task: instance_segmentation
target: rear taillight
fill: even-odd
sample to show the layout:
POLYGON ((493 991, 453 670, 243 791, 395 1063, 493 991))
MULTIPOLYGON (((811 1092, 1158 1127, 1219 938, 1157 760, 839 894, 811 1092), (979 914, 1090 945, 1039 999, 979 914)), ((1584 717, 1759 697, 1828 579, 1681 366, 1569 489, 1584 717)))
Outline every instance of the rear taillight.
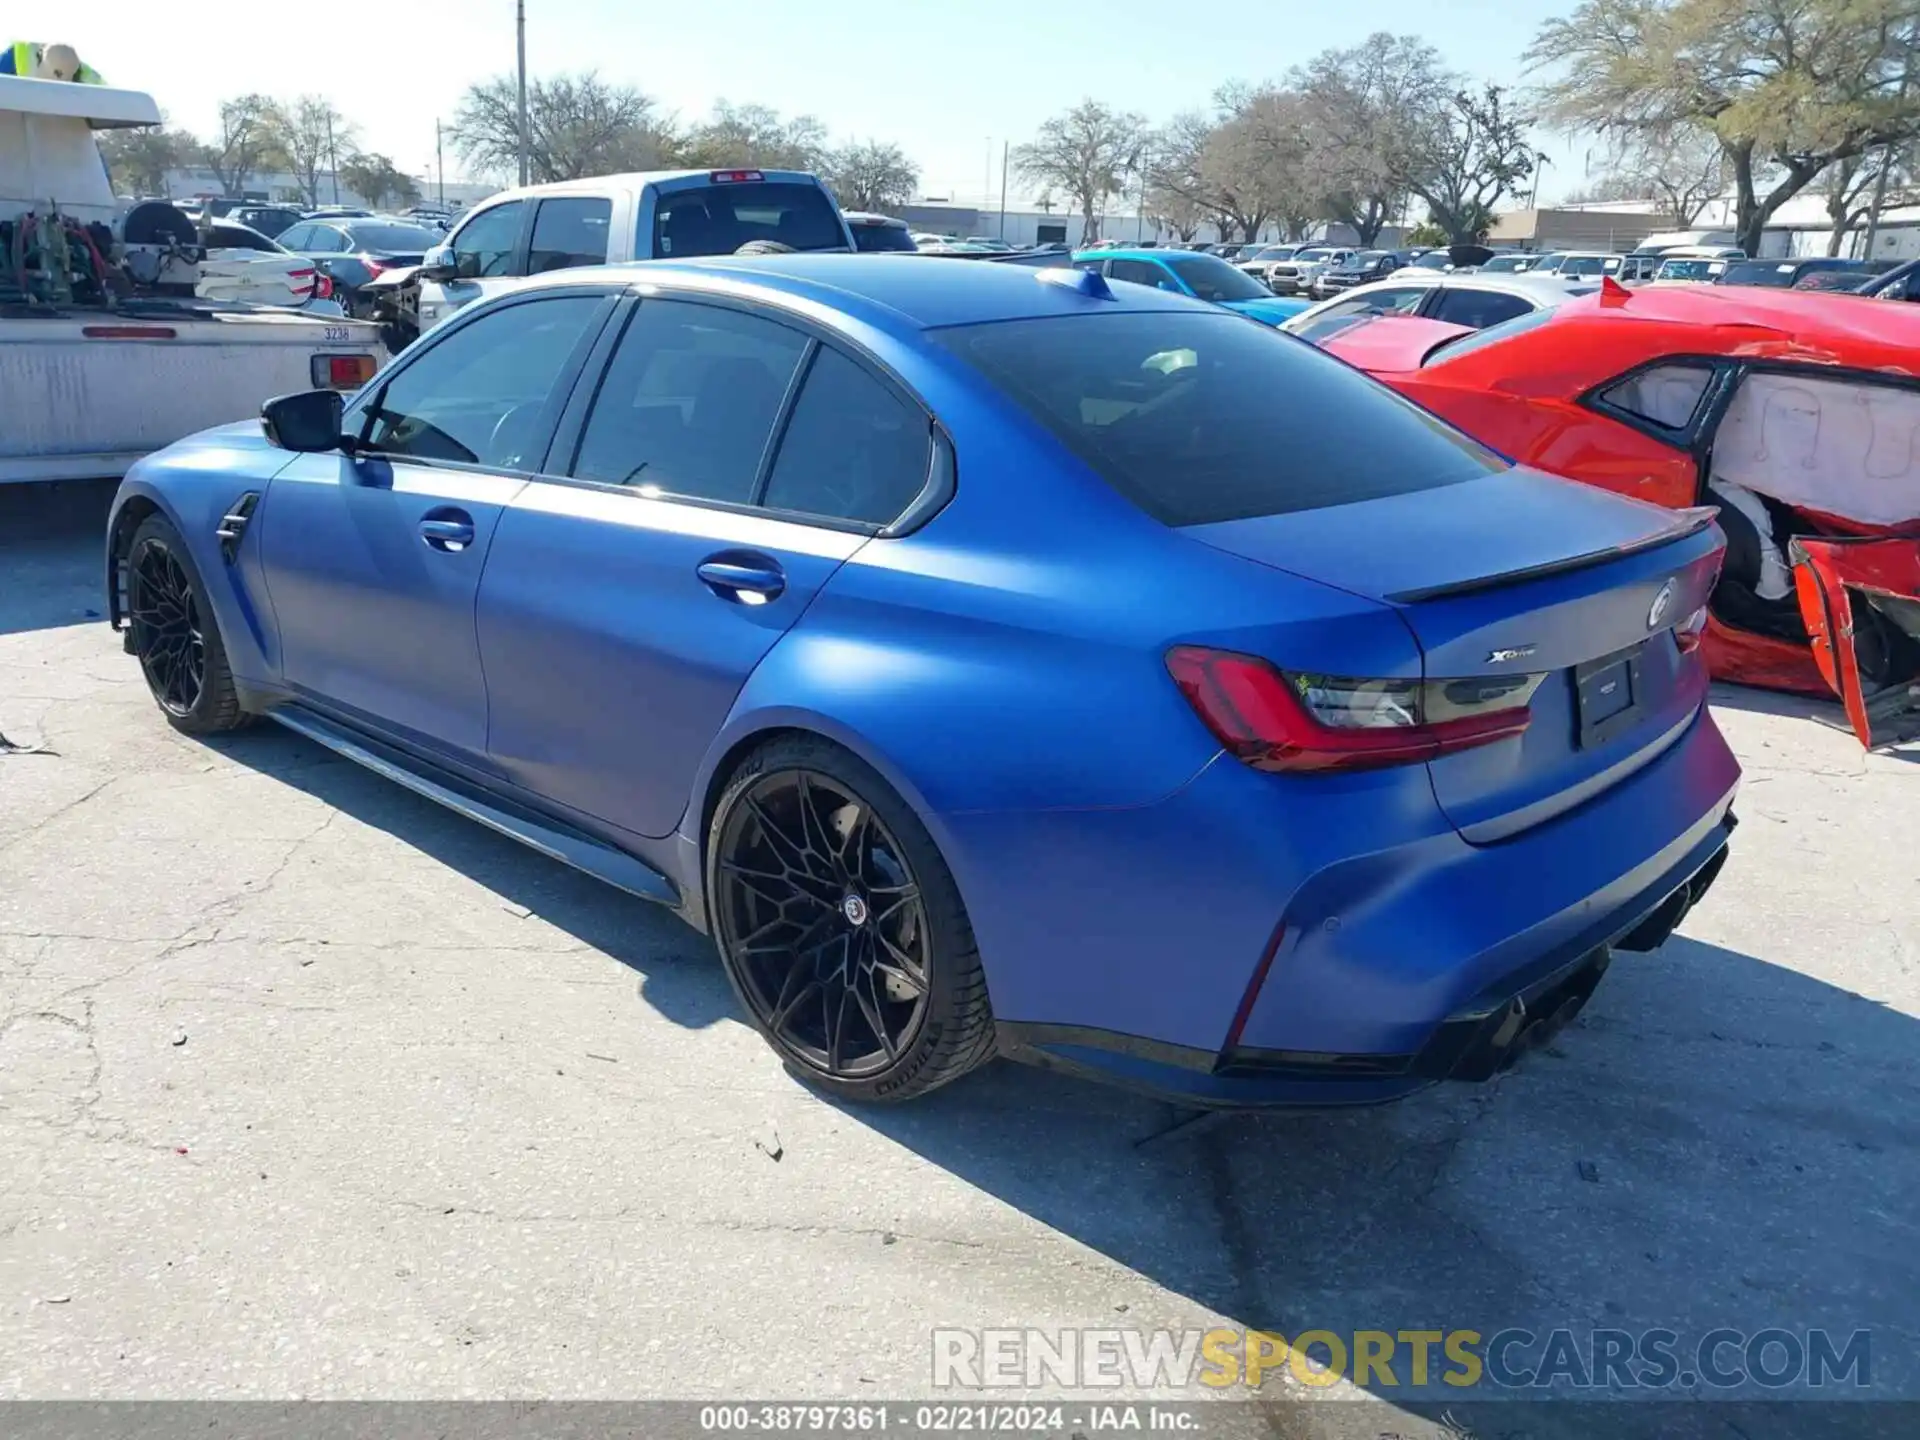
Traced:
POLYGON ((1283 672, 1256 656, 1184 645, 1167 653, 1168 671, 1200 717, 1229 751, 1257 769, 1295 772, 1325 772, 1414 763, 1520 735, 1531 721, 1529 701, 1546 676, 1526 675, 1430 680, 1367 679, 1283 672))
POLYGON ((323 272, 316 274, 312 298, 316 300, 327 300, 333 297, 334 284, 330 275, 323 272))
POLYGON ((310 365, 312 383, 316 389, 356 390, 372 378, 376 368, 373 357, 365 355, 323 355, 313 355, 310 365))
POLYGON ((1674 639, 1681 654, 1689 654, 1698 650, 1703 641, 1709 614, 1708 606, 1703 606, 1674 627, 1674 639))
POLYGON ((396 267, 392 262, 362 256, 362 263, 367 271, 370 278, 381 274, 396 267))
POLYGON ((306 294, 311 297, 317 288, 316 270, 308 269, 298 269, 288 272, 289 287, 299 293, 306 294))

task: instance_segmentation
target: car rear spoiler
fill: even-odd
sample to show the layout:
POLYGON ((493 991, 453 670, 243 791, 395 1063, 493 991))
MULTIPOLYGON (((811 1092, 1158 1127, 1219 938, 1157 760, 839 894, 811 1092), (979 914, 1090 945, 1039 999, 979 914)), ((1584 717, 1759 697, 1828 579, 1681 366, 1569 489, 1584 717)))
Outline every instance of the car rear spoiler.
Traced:
POLYGON ((1622 545, 1582 553, 1539 564, 1422 589, 1393 593, 1384 597, 1394 604, 1414 604, 1458 597, 1526 583, 1587 568, 1684 540, 1715 525, 1719 512, 1712 506, 1699 506, 1672 512, 1674 523, 1622 545))

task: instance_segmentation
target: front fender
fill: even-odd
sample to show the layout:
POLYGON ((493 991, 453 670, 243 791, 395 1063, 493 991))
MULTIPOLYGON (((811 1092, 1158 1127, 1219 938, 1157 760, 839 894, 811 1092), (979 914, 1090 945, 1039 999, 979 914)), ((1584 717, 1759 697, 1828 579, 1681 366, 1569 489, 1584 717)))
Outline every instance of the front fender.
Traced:
POLYGON ((279 642, 252 528, 242 536, 229 563, 215 534, 225 516, 248 491, 258 494, 254 519, 265 505, 271 480, 293 457, 267 444, 257 422, 243 422, 193 436, 134 464, 121 484, 110 512, 104 558, 108 616, 116 630, 125 624, 122 564, 134 531, 151 513, 161 513, 181 535, 206 590, 233 673, 243 686, 271 686, 279 675, 279 642))

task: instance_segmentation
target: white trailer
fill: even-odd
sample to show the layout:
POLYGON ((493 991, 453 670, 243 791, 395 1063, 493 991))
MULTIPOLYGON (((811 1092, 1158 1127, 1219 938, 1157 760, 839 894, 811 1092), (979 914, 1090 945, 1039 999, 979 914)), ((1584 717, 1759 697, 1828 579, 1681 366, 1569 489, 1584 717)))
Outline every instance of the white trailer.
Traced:
POLYGON ((162 116, 151 97, 136 91, 0 75, 0 483, 119 476, 139 457, 203 428, 256 416, 262 403, 276 395, 315 388, 357 389, 385 357, 375 324, 291 310, 192 300, 195 257, 190 247, 151 258, 168 278, 185 278, 185 297, 146 293, 129 278, 114 229, 121 212, 93 136, 96 129, 158 125, 162 116), (80 287, 48 269, 49 243, 85 273, 80 287))

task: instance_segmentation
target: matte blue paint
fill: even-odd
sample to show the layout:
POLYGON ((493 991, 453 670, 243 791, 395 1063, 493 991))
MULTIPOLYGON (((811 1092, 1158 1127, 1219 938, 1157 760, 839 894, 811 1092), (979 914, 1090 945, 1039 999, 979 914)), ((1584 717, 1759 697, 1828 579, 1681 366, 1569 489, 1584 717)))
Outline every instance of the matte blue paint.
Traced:
MULTIPOLYGON (((714 295, 783 315, 886 368, 936 416, 957 457, 957 491, 921 529, 893 538, 553 479, 275 451, 252 424, 207 433, 135 466, 116 504, 158 503, 188 538, 250 699, 265 706, 300 699, 368 737, 431 756, 503 801, 545 810, 668 876, 699 923, 707 807, 731 754, 778 730, 820 733, 866 759, 919 814, 953 870, 977 936, 997 1016, 1217 1052, 1275 931, 1282 941, 1240 1041, 1249 1047, 1378 1055, 1414 1050, 1444 1017, 1528 966, 1627 926, 1722 844, 1739 771, 1706 711, 1702 667, 1646 622, 1652 593, 1671 578, 1670 625, 1703 599, 1719 557, 1711 532, 1541 580, 1411 605, 1388 596, 1622 544, 1661 522, 1635 503, 1521 472, 1361 505, 1174 531, 1140 513, 925 331, 982 319, 1195 309, 1199 302, 1134 286, 1095 299, 1017 268, 781 255, 569 273, 549 284, 627 282, 640 294, 714 295), (1165 650, 1186 642, 1244 651, 1297 671, 1398 678, 1496 674, 1491 650, 1533 644, 1527 667, 1551 670, 1527 735, 1428 764, 1328 776, 1267 775, 1226 756, 1165 674, 1165 650), (1602 746, 1575 746, 1571 666, 1641 639, 1649 716, 1602 746), (231 566, 212 537, 221 514, 249 488, 264 498, 231 566), (454 554, 425 543, 420 523, 456 513, 474 524, 474 543, 454 554), (723 582, 741 570, 777 572, 779 594, 753 605, 723 582)), ((1394 1086, 1311 1088, 1214 1076, 1075 1044, 1058 1054, 1076 1065, 1213 1100, 1380 1099, 1394 1086)))

